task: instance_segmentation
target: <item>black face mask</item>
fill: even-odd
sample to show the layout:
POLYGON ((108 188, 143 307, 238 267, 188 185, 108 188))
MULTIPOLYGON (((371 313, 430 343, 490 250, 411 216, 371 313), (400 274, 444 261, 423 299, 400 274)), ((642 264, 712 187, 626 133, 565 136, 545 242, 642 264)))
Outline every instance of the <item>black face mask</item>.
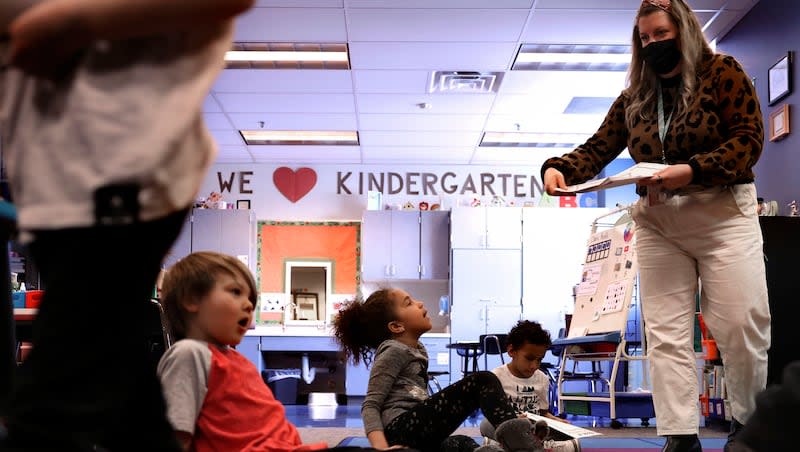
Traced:
POLYGON ((643 58, 647 65, 651 67, 657 74, 666 74, 672 71, 679 63, 682 55, 678 48, 676 39, 667 39, 669 40, 655 41, 642 48, 641 53, 643 58))

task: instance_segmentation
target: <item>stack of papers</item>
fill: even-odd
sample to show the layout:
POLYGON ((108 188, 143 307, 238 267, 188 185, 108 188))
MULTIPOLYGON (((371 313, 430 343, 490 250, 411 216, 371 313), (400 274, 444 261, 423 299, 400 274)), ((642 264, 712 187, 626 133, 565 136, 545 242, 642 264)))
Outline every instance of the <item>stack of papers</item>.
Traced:
POLYGON ((657 163, 651 163, 643 162, 635 165, 615 175, 604 178, 592 180, 584 183, 569 186, 563 189, 557 187, 556 191, 560 193, 581 193, 602 190, 619 186, 631 184, 638 182, 639 180, 651 177, 656 173, 668 167, 668 165, 657 163))
POLYGON ((537 421, 541 420, 545 421, 552 430, 556 430, 569 436, 574 439, 578 439, 591 436, 603 435, 597 432, 579 427, 568 423, 546 418, 546 417, 529 412, 525 412, 526 416, 533 421, 537 421))

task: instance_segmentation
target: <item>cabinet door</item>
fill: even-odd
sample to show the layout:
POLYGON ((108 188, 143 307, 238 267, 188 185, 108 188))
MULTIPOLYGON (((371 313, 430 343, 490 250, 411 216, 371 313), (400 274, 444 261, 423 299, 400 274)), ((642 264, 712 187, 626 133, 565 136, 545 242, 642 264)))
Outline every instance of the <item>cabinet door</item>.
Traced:
POLYGON ((449 213, 445 211, 421 212, 420 259, 420 275, 421 279, 435 280, 440 279, 444 280, 449 278, 449 240, 450 234, 449 213))
POLYGON ((192 215, 192 252, 201 251, 211 251, 220 252, 222 247, 222 222, 220 213, 225 211, 213 209, 194 209, 192 215))
POLYGON ((358 366, 353 365, 351 361, 348 361, 346 366, 345 383, 346 396, 365 396, 367 392, 367 388, 368 384, 370 371, 363 362, 360 362, 358 366))
MULTIPOLYGON (((453 249, 452 271, 451 342, 478 341, 480 335, 490 333, 507 333, 521 315, 521 252, 517 250, 461 250, 453 249)), ((450 356, 451 382, 461 377, 461 358, 453 351, 450 356)), ((480 363, 482 369, 484 364, 481 358, 480 363)))
POLYGON ((245 336, 242 340, 242 342, 236 346, 236 350, 255 365, 259 372, 259 375, 263 367, 263 362, 260 347, 260 337, 256 336, 245 336))
POLYGON ((475 249, 484 248, 486 243, 486 218, 485 209, 481 207, 472 208, 468 207, 454 208, 451 212, 451 240, 452 248, 475 249))
POLYGON ((362 280, 367 281, 386 280, 389 276, 391 259, 392 219, 391 212, 383 211, 365 211, 362 218, 362 226, 361 230, 362 238, 361 246, 362 252, 361 260, 362 274, 362 280))
POLYGON ((255 275, 255 266, 251 259, 251 251, 254 247, 255 235, 254 220, 251 215, 251 210, 220 210, 220 216, 221 228, 220 247, 219 251, 226 254, 236 257, 246 263, 251 272, 255 275))
POLYGON ((418 211, 391 211, 391 252, 390 279, 419 279, 420 253, 420 219, 418 211))
POLYGON ((486 207, 486 247, 493 249, 520 249, 522 240, 522 208, 514 207, 486 207))
MULTIPOLYGON (((521 313, 521 255, 519 250, 453 250, 452 300, 451 311, 451 341, 477 341, 479 334, 503 332, 508 331, 487 331, 487 309, 499 306, 511 307, 521 313)), ((493 328, 499 328, 503 324, 492 324, 493 328)))

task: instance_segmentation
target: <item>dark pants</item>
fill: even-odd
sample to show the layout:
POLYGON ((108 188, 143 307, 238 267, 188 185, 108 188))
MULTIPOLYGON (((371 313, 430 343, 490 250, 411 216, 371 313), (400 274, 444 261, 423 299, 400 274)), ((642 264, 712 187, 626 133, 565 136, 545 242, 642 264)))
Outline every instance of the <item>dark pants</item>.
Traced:
POLYGON ((493 373, 484 371, 471 374, 430 397, 413 408, 397 417, 385 428, 384 433, 389 444, 398 444, 424 451, 436 451, 442 447, 442 442, 460 426, 469 415, 479 408, 492 425, 497 426, 504 421, 516 418, 517 414, 507 397, 500 382, 493 373))
POLYGON ((144 340, 149 303, 163 259, 180 232, 187 211, 182 211, 159 220, 126 225, 79 228, 37 232, 29 248, 39 269, 45 293, 34 326, 33 350, 20 369, 11 402, 8 447, 14 450, 49 450, 72 451, 92 450, 95 445, 114 451, 178 451, 173 432, 166 418, 164 398, 144 340))
POLYGON ((756 410, 736 437, 735 446, 732 450, 736 452, 752 451, 765 452, 797 450, 797 437, 794 430, 798 425, 800 417, 800 361, 795 361, 786 366, 783 372, 782 383, 770 386, 756 397, 756 410))

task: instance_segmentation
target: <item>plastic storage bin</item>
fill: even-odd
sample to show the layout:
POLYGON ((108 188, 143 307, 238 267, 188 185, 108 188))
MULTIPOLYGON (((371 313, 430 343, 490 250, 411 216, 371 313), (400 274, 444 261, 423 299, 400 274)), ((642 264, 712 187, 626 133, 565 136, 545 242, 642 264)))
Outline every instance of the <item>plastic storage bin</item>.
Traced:
POLYGON ((298 385, 301 375, 300 369, 267 369, 262 371, 262 377, 272 392, 276 399, 285 405, 295 405, 297 402, 297 393, 298 385))

